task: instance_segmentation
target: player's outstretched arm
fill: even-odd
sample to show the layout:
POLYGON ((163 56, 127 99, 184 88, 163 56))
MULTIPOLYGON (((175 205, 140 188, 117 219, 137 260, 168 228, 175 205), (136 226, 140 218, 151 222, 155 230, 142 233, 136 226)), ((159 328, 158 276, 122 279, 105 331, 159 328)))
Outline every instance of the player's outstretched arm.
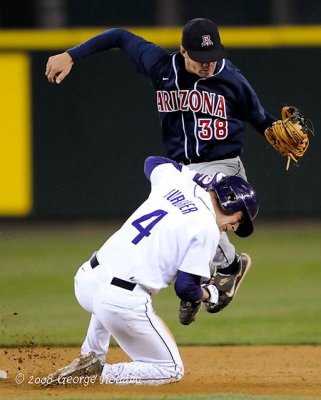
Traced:
POLYGON ((73 65, 73 61, 70 55, 66 52, 59 54, 49 57, 46 67, 46 71, 45 74, 47 78, 50 83, 55 83, 60 84, 64 79, 70 72, 73 65))

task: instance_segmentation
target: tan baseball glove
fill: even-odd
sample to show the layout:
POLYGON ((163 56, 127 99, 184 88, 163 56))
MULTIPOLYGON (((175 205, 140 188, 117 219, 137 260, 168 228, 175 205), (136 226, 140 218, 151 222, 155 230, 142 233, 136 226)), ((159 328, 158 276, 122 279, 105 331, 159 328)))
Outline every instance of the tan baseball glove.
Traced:
POLYGON ((284 106, 281 111, 281 115, 282 119, 274 122, 271 127, 269 127, 265 130, 264 134, 269 143, 283 156, 287 158, 286 170, 288 170, 292 159, 296 163, 300 157, 302 158, 309 146, 309 140, 308 133, 313 133, 313 130, 308 125, 308 121, 299 111, 296 107, 290 106, 284 106))

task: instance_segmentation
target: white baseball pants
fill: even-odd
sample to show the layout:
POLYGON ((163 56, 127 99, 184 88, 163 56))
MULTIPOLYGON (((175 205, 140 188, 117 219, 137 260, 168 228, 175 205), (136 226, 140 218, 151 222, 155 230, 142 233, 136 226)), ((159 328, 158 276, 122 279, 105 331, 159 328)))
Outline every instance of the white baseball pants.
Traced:
POLYGON ((154 312, 150 295, 138 284, 132 291, 115 286, 110 283, 113 277, 109 275, 108 268, 100 265, 93 269, 89 262, 85 262, 79 269, 75 277, 75 294, 79 303, 84 309, 92 314, 86 337, 81 350, 82 354, 94 351, 104 363, 108 351, 110 336, 113 336, 121 348, 134 361, 125 363, 111 364, 105 363, 101 378, 101 383, 122 384, 157 385, 178 381, 183 377, 184 371, 183 364, 176 344, 172 335, 164 323, 154 312))

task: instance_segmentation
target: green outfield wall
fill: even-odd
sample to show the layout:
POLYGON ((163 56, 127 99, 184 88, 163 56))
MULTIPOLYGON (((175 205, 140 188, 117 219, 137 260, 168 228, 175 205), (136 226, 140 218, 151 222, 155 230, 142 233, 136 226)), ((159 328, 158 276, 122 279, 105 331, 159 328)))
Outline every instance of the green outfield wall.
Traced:
MULTIPOLYGON (((127 57, 116 50, 93 56, 74 66, 72 74, 60 85, 49 85, 44 74, 47 58, 103 30, 102 28, 93 30, 35 31, 0 31, 1 112, 0 127, 1 148, 0 159, 0 180, 2 195, 0 199, 0 217, 7 217, 121 217, 127 215, 144 199, 150 188, 143 174, 143 160, 150 154, 164 154, 153 90, 145 78, 137 73, 127 57)), ((320 156, 321 143, 320 132, 321 121, 319 96, 321 92, 321 26, 310 27, 254 28, 222 28, 222 38, 229 51, 229 57, 242 71, 254 87, 266 109, 277 115, 283 103, 296 105, 313 121, 316 136, 311 138, 310 148, 301 164, 285 172, 285 162, 267 143, 264 138, 248 126, 245 137, 244 161, 249 179, 258 192, 261 202, 261 217, 321 217, 320 156)), ((176 50, 180 40, 180 28, 167 29, 138 29, 132 30, 172 50, 176 50)))

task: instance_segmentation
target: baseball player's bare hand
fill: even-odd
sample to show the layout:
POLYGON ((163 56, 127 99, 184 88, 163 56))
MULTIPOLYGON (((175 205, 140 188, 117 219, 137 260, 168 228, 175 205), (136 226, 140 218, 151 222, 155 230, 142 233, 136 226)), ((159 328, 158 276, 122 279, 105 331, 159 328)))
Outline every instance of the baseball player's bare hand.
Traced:
POLYGON ((69 73, 73 65, 73 61, 70 55, 66 52, 50 57, 49 58, 46 66, 46 70, 45 74, 47 78, 50 83, 55 83, 60 84, 69 73))

